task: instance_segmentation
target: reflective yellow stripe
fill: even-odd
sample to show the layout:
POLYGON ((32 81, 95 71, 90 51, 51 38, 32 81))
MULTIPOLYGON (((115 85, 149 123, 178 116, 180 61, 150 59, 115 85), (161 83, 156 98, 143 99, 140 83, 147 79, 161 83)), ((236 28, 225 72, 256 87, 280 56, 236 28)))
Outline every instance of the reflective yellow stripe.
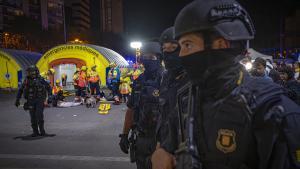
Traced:
POLYGON ((243 71, 240 71, 239 76, 239 78, 237 82, 237 85, 241 85, 243 78, 244 74, 243 71))

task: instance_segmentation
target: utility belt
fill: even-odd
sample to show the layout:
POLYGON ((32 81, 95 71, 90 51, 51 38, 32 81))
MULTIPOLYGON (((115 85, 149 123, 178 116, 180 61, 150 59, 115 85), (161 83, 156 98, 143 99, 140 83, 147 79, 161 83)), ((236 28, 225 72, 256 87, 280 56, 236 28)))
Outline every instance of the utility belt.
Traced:
POLYGON ((156 136, 156 130, 150 129, 143 129, 139 131, 138 132, 138 136, 141 137, 147 137, 152 138, 156 136))

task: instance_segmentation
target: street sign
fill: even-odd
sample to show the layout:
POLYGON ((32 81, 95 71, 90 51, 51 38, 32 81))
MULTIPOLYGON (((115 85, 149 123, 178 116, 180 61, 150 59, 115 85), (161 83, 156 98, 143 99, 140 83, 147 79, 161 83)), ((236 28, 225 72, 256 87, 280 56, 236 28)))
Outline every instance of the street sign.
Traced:
POLYGON ((11 76, 10 75, 9 73, 6 73, 5 76, 6 79, 9 80, 11 76))

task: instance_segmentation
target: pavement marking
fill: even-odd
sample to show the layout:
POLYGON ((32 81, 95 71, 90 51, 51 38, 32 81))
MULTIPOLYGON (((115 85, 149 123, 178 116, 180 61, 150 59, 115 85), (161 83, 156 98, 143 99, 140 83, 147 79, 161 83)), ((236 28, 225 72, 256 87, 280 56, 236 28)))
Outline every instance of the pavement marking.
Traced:
POLYGON ((110 157, 92 156, 79 156, 61 155, 35 155, 17 154, 0 154, 0 159, 33 159, 52 160, 64 160, 83 161, 99 161, 118 162, 128 162, 130 161, 128 157, 110 157))

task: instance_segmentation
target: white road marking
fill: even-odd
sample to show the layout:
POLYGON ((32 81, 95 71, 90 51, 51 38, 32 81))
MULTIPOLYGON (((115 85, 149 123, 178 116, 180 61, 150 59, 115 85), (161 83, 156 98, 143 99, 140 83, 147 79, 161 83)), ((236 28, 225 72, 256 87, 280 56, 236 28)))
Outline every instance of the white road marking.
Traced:
POLYGON ((61 155, 36 155, 18 154, 0 154, 0 159, 33 159, 52 160, 64 160, 83 161, 99 161, 118 162, 128 162, 130 161, 128 157, 110 157, 92 156, 79 156, 61 155))

